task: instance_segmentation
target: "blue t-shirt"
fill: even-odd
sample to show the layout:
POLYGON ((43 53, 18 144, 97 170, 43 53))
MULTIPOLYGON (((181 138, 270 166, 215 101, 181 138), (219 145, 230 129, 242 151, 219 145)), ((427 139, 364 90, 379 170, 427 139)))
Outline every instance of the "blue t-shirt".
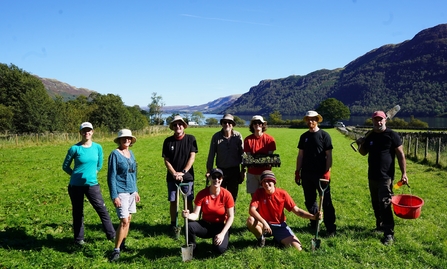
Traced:
POLYGON ((113 200, 118 197, 118 193, 129 193, 138 192, 137 188, 136 163, 135 158, 133 152, 129 150, 130 154, 130 158, 128 158, 123 155, 116 149, 110 153, 108 160, 108 169, 107 178, 110 194, 111 199, 113 200))
POLYGON ((93 186, 98 184, 97 173, 101 170, 103 163, 103 151, 101 146, 93 141, 91 147, 83 147, 81 142, 72 146, 68 151, 62 166, 62 168, 66 173, 70 175, 70 185, 79 186, 93 186), (72 170, 71 165, 74 159, 74 167, 72 170))

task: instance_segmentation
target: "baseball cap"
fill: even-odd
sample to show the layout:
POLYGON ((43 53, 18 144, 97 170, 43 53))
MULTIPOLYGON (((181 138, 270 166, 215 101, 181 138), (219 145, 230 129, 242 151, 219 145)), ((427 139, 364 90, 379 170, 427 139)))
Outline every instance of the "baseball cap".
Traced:
POLYGON ((213 168, 210 174, 212 176, 216 174, 220 174, 220 177, 224 176, 223 175, 223 173, 221 169, 217 168, 214 169, 213 168))
POLYGON ((93 129, 93 127, 91 123, 89 122, 83 122, 82 124, 81 122, 80 129, 81 130, 85 128, 88 128, 93 129))
POLYGON ((385 118, 385 119, 387 118, 386 114, 382 111, 375 111, 372 116, 372 118, 379 117, 383 119, 385 118))

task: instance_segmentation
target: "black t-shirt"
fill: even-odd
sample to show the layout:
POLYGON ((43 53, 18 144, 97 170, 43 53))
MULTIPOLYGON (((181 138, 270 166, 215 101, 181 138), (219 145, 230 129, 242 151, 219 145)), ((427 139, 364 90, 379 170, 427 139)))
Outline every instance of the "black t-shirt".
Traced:
POLYGON ((392 130, 387 128, 385 131, 380 133, 372 132, 369 136, 365 138, 365 142, 362 146, 368 151, 368 162, 369 166, 368 171, 368 179, 394 179, 395 167, 395 149, 401 145, 402 145, 402 141, 400 137, 397 133, 392 130))
MULTIPOLYGON (((164 140, 162 152, 162 157, 168 159, 170 163, 176 171, 182 171, 185 167, 190 157, 190 153, 193 152, 197 153, 198 151, 197 143, 195 137, 192 135, 185 134, 185 136, 181 140, 177 140, 173 135, 169 137, 164 140)), ((194 181, 194 170, 192 166, 189 170, 183 177, 183 181, 194 181)), ((172 175, 167 170, 166 179, 168 181, 175 181, 172 175)))
POLYGON ((323 175, 326 171, 326 150, 332 150, 333 148, 330 135, 327 132, 320 129, 316 132, 312 132, 308 131, 301 135, 298 145, 298 149, 303 150, 302 174, 316 174, 319 176, 323 175))

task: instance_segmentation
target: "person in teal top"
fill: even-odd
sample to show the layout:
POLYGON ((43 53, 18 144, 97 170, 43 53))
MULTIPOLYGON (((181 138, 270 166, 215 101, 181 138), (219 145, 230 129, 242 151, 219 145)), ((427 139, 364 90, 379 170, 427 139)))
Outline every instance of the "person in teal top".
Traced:
POLYGON ((75 244, 84 245, 84 215, 83 211, 84 205, 84 194, 98 214, 107 237, 110 240, 114 239, 116 234, 108 212, 105 205, 97 178, 97 173, 101 170, 103 163, 103 151, 101 145, 92 141, 93 131, 93 127, 91 123, 87 122, 83 122, 80 127, 80 132, 82 140, 76 144, 70 147, 63 163, 62 168, 70 177, 70 181, 68 187, 68 191, 72 206, 73 227, 74 239, 75 244), (74 160, 74 168, 70 167, 74 160))
POLYGON ((131 220, 133 213, 136 213, 136 203, 140 201, 140 197, 138 193, 137 184, 137 167, 134 154, 129 148, 136 142, 136 138, 129 129, 123 129, 118 132, 118 136, 113 141, 119 146, 110 153, 108 160, 108 167, 107 180, 111 199, 114 204, 120 223, 116 234, 115 247, 109 258, 111 262, 117 261, 120 257, 120 252, 126 249, 125 241, 128 234, 131 220))

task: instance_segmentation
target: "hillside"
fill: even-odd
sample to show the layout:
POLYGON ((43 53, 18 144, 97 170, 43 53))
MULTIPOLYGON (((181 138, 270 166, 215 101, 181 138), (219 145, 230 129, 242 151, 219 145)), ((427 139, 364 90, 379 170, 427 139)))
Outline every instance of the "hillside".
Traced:
POLYGON ((219 113, 227 108, 233 104, 242 94, 235 94, 237 95, 232 95, 224 97, 219 98, 215 100, 202 105, 194 106, 167 106, 163 107, 163 113, 173 113, 177 112, 182 113, 190 113, 194 112, 199 111, 203 113, 219 113))
POLYGON ((77 96, 82 95, 88 97, 91 93, 95 92, 88 89, 82 88, 77 88, 66 83, 59 81, 55 79, 43 78, 36 76, 39 80, 41 80, 45 88, 49 95, 53 98, 57 95, 62 96, 63 100, 66 101, 73 100, 77 98, 77 96))
POLYGON ((341 69, 316 71, 304 76, 292 76, 285 78, 261 81, 258 85, 251 88, 249 92, 243 95, 230 107, 223 112, 238 114, 260 114, 267 115, 276 110, 285 115, 303 114, 307 110, 316 108, 321 101, 327 98, 335 98, 341 101, 351 109, 351 115, 368 115, 374 110, 388 108, 400 103, 402 109, 399 115, 406 116, 439 116, 447 113, 447 102, 445 96, 445 92, 447 88, 447 23, 421 31, 413 39, 394 45, 385 45, 369 52, 351 62, 341 69))

